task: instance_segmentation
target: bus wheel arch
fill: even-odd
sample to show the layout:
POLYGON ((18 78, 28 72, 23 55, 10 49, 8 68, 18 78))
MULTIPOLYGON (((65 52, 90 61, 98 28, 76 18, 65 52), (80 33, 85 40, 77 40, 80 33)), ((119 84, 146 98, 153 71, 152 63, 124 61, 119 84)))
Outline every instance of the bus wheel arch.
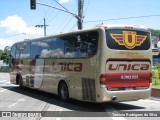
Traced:
POLYGON ((69 99, 69 92, 68 85, 65 80, 60 80, 59 84, 58 85, 58 94, 59 98, 63 101, 68 101, 69 99))

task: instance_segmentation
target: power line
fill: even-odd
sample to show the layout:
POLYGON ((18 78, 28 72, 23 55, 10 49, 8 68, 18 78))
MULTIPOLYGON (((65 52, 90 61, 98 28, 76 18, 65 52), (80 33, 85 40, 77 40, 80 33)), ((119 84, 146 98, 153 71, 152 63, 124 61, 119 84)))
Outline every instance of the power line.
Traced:
MULTIPOLYGON (((52 13, 55 12, 55 9, 54 9, 50 12, 49 16, 46 19, 48 19, 48 21, 51 21, 53 17, 52 13), (49 20, 50 19, 50 20, 49 20)), ((57 12, 57 14, 54 15, 54 18, 60 11, 57 12)), ((57 7, 57 5, 54 6, 57 7)))
POLYGON ((49 23, 55 19, 60 13, 60 11, 58 11, 53 15, 55 16, 52 16, 49 20, 48 18, 48 23, 49 23))
MULTIPOLYGON (((70 19, 68 19, 70 15, 67 15, 67 17, 64 19, 64 22, 61 23, 61 25, 58 26, 58 29, 60 29, 61 28, 61 30, 60 31, 63 31, 69 24, 74 17, 72 15, 70 19), (64 23, 66 23, 66 25, 64 26, 64 23), (69 20, 69 21, 68 20, 69 20), (67 21, 68 21, 68 22, 67 21), (63 26, 62 26, 63 25, 63 26)), ((78 10, 75 11, 76 7, 75 5, 74 8, 71 11, 75 11, 74 13, 76 13, 78 10)), ((55 29, 55 32, 57 29, 55 29)), ((66 5, 65 5, 66 8, 66 5)), ((60 3, 59 3, 60 4, 60 3)), ((65 9, 65 8, 64 8, 65 9)), ((67 9, 66 9, 67 10, 67 9)), ((59 14, 58 14, 59 15, 59 14)), ((56 16, 55 16, 56 17, 56 16)))
MULTIPOLYGON (((49 19, 48 18, 48 22, 49 24, 52 20, 53 22, 53 18, 54 19, 59 15, 60 15, 61 12, 59 10, 54 16, 49 19)), ((56 4, 55 8, 57 6, 56 4)), ((68 10, 67 9, 67 11, 68 11, 68 10)))
MULTIPOLYGON (((90 0, 89 0, 86 6, 85 14, 86 14, 90 3, 90 0)), ((85 16, 85 15, 84 14, 84 16, 85 16)))
POLYGON ((78 24, 77 23, 73 25, 69 30, 70 31, 74 28, 76 28, 74 27, 78 24))
POLYGON ((44 19, 40 19, 42 20, 38 23, 41 24, 43 20, 44 19))
MULTIPOLYGON (((56 32, 57 31, 57 29, 61 29, 60 31, 63 31, 66 28, 66 26, 68 26, 68 25, 71 22, 71 19, 73 19, 73 16, 71 16, 71 18, 70 17, 69 13, 67 16, 64 20, 60 25, 58 25, 58 28, 55 28, 54 32, 56 32), (68 18, 70 18, 69 21, 68 21, 68 18), (67 24, 64 26, 65 23, 67 24), (67 21, 68 21, 68 22, 67 21)), ((74 8, 73 7, 71 11, 75 11, 74 13, 76 13, 77 12, 77 10, 75 12, 76 6, 74 6, 74 8)))
MULTIPOLYGON (((46 18, 48 11, 49 13, 50 8, 46 8, 48 9, 46 10, 44 18, 46 18)), ((53 0, 52 0, 50 4, 53 5, 53 0)), ((50 16, 53 11, 52 9, 52 12, 48 15, 50 16)), ((49 18, 48 16, 47 20, 49 18)))
POLYGON ((84 12, 83 19, 85 19, 85 15, 87 14, 88 8, 90 4, 90 0, 88 0, 88 3, 86 5, 85 14, 84 12))
POLYGON ((23 33, 18 33, 20 34, 16 34, 5 36, 0 37, 1 38, 5 38, 18 36, 22 35, 26 35, 30 37, 31 38, 32 38, 29 34, 23 33))
MULTIPOLYGON (((73 18, 73 17, 72 15, 68 22, 67 21, 69 17, 69 14, 63 23, 67 23, 66 22, 68 23, 65 25, 61 31, 63 31, 69 24, 73 18)), ((78 10, 75 11, 75 9, 77 7, 75 7, 71 10, 74 11, 76 12, 73 13, 76 13, 77 11, 78 10)))
MULTIPOLYGON (((57 0, 53 0, 64 9, 67 11, 69 10, 64 6, 60 4, 57 0)), ((58 16, 60 11, 58 12, 56 13, 58 14, 55 14, 49 21, 48 19, 49 22, 53 20, 55 18, 57 17, 55 16, 58 16)), ((56 6, 57 6, 57 5, 56 4, 56 6)))
POLYGON ((72 16, 65 26, 63 28, 61 31, 62 31, 68 26, 70 22, 73 18, 73 16, 72 16))
POLYGON ((150 15, 146 16, 142 16, 132 17, 128 17, 124 18, 126 17, 122 18, 116 18, 103 20, 90 21, 82 22, 84 23, 97 22, 110 21, 118 20, 131 19, 141 18, 150 17, 159 17, 160 15, 150 15))
POLYGON ((67 9, 61 4, 56 0, 53 0, 64 9, 67 11, 69 10, 67 9))
POLYGON ((5 38, 17 36, 22 35, 20 34, 13 34, 15 35, 4 36, 0 37, 1 38, 5 38))

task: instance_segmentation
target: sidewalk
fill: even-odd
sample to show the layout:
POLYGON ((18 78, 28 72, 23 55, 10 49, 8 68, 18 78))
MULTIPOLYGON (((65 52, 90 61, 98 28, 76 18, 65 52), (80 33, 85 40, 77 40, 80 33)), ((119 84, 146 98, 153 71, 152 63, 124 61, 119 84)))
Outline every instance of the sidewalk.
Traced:
POLYGON ((6 73, 0 72, 0 80, 10 80, 10 76, 9 73, 6 73))
POLYGON ((149 97, 150 100, 159 101, 160 101, 160 97, 151 97, 153 96, 149 97))
POLYGON ((5 63, 1 60, 0 61, 0 72, 9 72, 9 65, 5 63))
POLYGON ((160 100, 160 88, 152 88, 151 95, 153 97, 158 97, 160 100))

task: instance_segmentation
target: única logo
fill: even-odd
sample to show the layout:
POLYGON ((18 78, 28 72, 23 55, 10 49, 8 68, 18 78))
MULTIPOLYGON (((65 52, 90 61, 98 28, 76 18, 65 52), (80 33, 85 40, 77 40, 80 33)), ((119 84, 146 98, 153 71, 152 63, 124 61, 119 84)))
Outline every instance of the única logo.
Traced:
POLYGON ((146 40, 147 36, 143 35, 136 35, 138 34, 134 31, 123 31, 123 34, 110 34, 113 39, 120 45, 122 45, 129 49, 132 49, 136 47, 137 46, 141 46, 142 43, 146 40))

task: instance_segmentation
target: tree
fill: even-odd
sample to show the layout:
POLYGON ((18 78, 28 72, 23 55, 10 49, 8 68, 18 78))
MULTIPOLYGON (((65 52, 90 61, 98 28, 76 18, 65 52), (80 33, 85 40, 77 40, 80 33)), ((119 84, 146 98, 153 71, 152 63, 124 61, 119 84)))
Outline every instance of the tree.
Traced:
POLYGON ((0 60, 2 55, 3 51, 3 50, 0 49, 0 60))
POLYGON ((160 39, 160 30, 150 29, 152 37, 153 36, 158 36, 160 39))
POLYGON ((5 52, 3 52, 1 56, 1 61, 2 59, 4 63, 5 62, 7 65, 9 61, 9 53, 5 52))
POLYGON ((1 56, 1 59, 4 60, 7 58, 8 54, 5 52, 3 52, 1 56))
POLYGON ((0 50, 0 59, 4 61, 2 62, 6 62, 4 63, 8 64, 9 58, 11 47, 10 46, 6 46, 4 49, 4 51, 2 50, 0 50))
POLYGON ((11 47, 10 46, 6 46, 4 49, 4 52, 9 53, 10 53, 11 47))

